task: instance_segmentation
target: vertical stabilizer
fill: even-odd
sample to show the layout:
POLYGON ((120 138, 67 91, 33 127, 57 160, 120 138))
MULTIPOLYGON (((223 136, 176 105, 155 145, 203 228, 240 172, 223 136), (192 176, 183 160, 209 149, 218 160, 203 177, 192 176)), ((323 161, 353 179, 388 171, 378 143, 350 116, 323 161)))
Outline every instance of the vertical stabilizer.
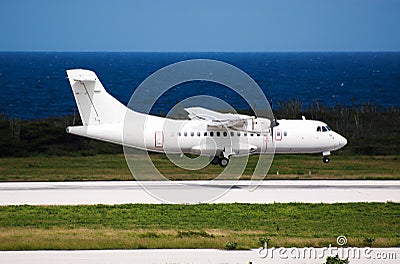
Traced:
POLYGON ((122 123, 124 120, 127 108, 121 103, 109 94, 106 91, 94 72, 88 70, 78 69, 71 70, 67 70, 68 79, 71 85, 73 94, 84 126, 106 124, 122 123))

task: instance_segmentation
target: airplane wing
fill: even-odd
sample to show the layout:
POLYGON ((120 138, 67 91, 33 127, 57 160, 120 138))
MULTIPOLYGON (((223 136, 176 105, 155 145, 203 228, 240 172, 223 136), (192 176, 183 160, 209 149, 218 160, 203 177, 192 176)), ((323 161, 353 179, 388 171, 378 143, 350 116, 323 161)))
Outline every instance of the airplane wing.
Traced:
POLYGON ((209 121, 208 126, 209 128, 218 129, 224 129, 229 128, 239 130, 245 130, 247 122, 247 120, 256 118, 246 115, 235 114, 229 113, 221 113, 200 107, 191 107, 183 109, 188 113, 188 117, 192 120, 204 120, 209 121))

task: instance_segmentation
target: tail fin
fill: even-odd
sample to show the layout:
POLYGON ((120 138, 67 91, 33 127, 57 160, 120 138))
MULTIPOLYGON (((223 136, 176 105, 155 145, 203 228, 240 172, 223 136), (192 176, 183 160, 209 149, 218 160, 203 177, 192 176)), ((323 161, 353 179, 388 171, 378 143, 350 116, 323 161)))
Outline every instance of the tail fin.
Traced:
POLYGON ((78 69, 71 70, 67 70, 67 73, 82 121, 84 126, 93 125, 118 123, 122 123, 125 117, 127 108, 121 103, 109 94, 106 91, 94 72, 88 70, 78 69))

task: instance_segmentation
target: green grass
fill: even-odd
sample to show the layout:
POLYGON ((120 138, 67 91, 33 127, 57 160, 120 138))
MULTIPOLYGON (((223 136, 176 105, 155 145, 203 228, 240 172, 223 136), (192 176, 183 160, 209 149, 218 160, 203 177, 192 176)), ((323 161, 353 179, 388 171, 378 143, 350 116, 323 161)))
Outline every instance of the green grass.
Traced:
MULTIPOLYGON (((0 158, 0 181, 75 181, 98 180, 133 180, 123 154, 104 154, 92 156, 41 156, 14 158, 0 158)), ((323 164, 320 155, 276 155, 266 179, 400 179, 400 156, 364 156, 343 154, 333 155, 329 164, 323 164)), ((151 158, 156 166, 164 175, 173 180, 213 179, 223 170, 219 167, 210 165, 203 169, 195 171, 181 169, 175 166, 163 154, 152 154, 151 158)), ((253 169, 257 161, 257 156, 250 156, 248 166, 242 178, 247 180, 251 177, 253 169)))
POLYGON ((348 238, 349 246, 365 246, 365 238, 370 237, 376 238, 372 245, 381 247, 400 246, 400 203, 359 203, 337 204, 296 204, 210 204, 188 205, 150 205, 136 204, 108 206, 104 205, 90 206, 0 206, 0 250, 79 249, 149 248, 224 248, 226 241, 237 241, 239 249, 256 248, 259 237, 269 237, 271 246, 316 246, 335 245, 336 236, 344 235, 348 238))
POLYGON ((67 156, 41 156, 14 158, 0 158, 0 181, 76 181, 99 180, 133 180, 125 161, 124 156, 120 154, 118 155, 106 154, 108 155, 84 156, 75 157, 67 156))

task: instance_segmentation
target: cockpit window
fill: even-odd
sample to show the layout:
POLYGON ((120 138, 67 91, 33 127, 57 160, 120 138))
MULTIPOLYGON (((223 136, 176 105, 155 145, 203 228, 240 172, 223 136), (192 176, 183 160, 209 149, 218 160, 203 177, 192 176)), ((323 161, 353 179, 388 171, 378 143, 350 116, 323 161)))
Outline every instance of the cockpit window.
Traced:
POLYGON ((317 132, 324 132, 331 131, 331 128, 328 126, 318 126, 317 128, 317 132))

